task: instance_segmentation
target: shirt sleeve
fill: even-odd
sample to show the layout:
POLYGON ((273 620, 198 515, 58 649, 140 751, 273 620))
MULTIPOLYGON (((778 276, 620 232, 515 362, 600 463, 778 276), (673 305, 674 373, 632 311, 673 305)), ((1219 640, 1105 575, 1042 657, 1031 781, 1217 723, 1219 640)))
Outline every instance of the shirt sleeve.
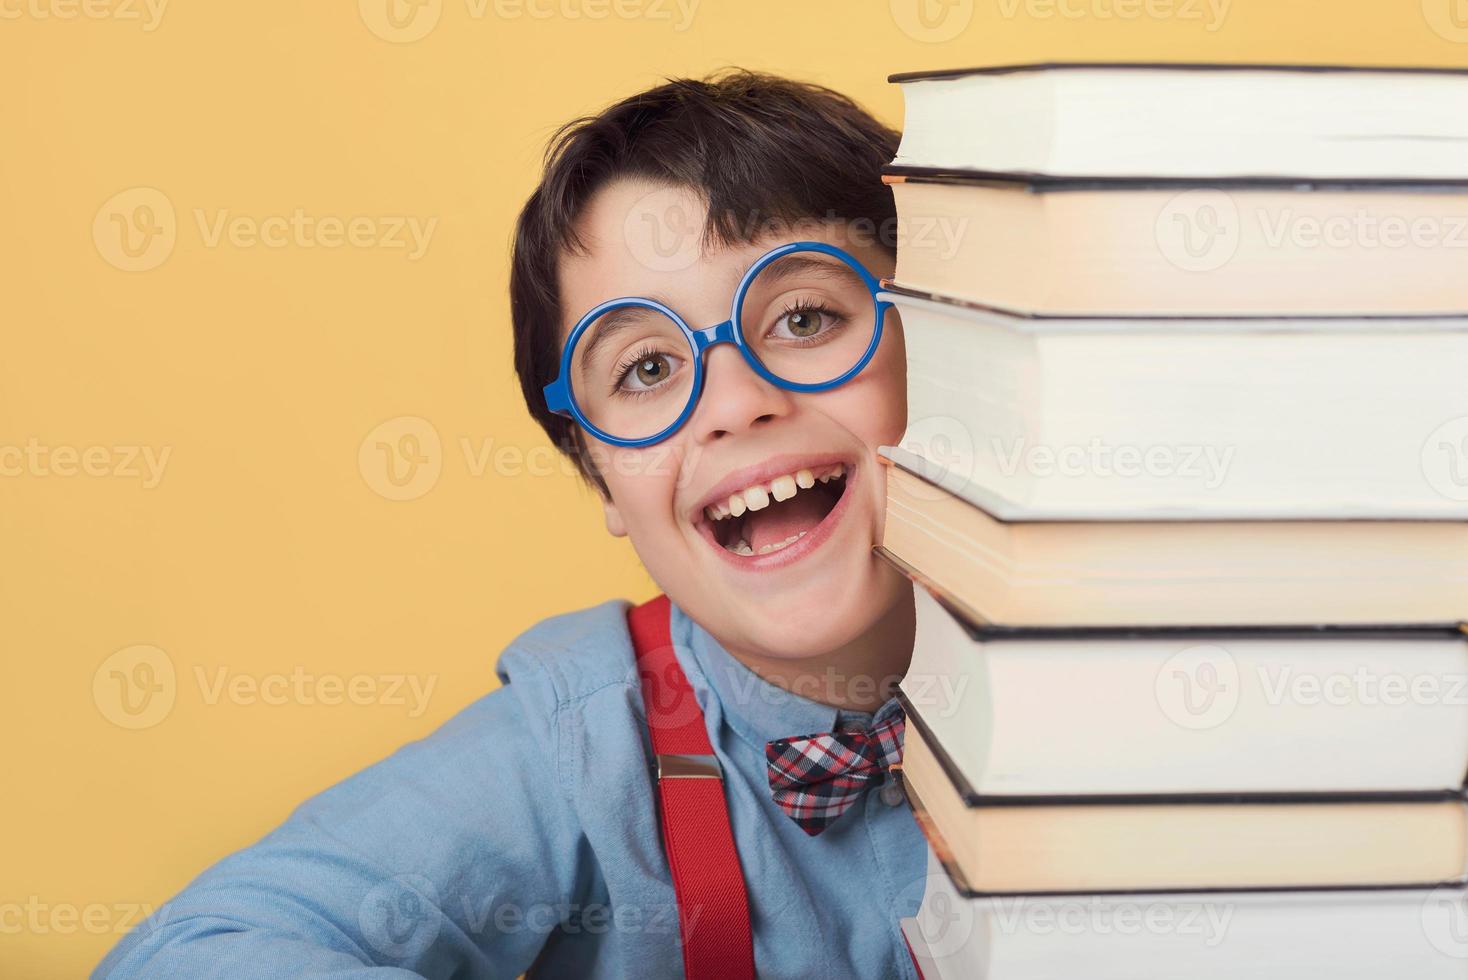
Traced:
POLYGON ((480 976, 513 978, 526 971, 559 921, 557 914, 587 886, 582 877, 584 841, 559 770, 558 733, 560 702, 546 670, 519 670, 511 683, 482 697, 436 731, 302 804, 282 825, 255 844, 217 862, 120 941, 93 971, 93 980, 142 978, 421 977, 480 976))

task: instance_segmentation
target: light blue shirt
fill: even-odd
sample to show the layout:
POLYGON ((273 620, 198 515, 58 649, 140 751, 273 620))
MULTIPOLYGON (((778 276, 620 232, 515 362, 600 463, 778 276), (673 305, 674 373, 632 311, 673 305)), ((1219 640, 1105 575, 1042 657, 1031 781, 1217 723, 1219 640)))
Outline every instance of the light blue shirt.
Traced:
MULTIPOLYGON (((435 732, 303 803, 281 826, 255 844, 216 863, 118 943, 97 968, 93 978, 245 978, 348 977, 512 978, 527 971, 554 978, 681 978, 683 974, 675 899, 661 838, 641 694, 622 600, 547 619, 519 636, 500 656, 497 672, 504 686, 478 699, 435 732)), ((898 923, 920 905, 927 875, 926 843, 900 793, 870 791, 818 837, 809 837, 770 799, 764 753, 765 741, 881 721, 897 707, 891 700, 874 714, 837 710, 770 684, 742 665, 674 604, 670 626, 679 661, 693 688, 723 772, 733 831, 749 894, 756 969, 761 978, 915 978, 898 923)))

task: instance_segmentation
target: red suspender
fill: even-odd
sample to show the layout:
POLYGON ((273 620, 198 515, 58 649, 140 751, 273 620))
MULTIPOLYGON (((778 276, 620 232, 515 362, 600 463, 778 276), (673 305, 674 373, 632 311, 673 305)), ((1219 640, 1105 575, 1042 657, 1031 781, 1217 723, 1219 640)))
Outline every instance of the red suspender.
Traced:
POLYGON ((677 659, 671 642, 669 620, 670 602, 664 594, 629 610, 628 617, 657 768, 657 785, 664 843, 678 905, 682 947, 686 980, 751 980, 755 977, 747 893, 732 833, 719 765, 709 742, 704 717, 677 659))
POLYGON ((918 960, 904 931, 903 940, 919 980, 926 980, 918 960))

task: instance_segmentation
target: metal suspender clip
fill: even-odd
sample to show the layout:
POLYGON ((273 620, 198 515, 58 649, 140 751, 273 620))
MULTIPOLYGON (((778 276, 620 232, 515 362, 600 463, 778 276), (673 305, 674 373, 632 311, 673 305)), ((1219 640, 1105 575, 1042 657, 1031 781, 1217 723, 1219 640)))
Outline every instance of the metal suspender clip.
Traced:
POLYGON ((657 780, 684 778, 707 778, 722 779, 721 768, 715 756, 710 754, 657 754, 657 780))

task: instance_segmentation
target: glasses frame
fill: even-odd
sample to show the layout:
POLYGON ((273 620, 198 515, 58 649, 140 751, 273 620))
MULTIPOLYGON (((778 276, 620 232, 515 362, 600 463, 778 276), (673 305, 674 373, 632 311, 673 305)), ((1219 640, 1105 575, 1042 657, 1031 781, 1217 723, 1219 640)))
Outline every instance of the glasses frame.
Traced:
POLYGON ((855 257, 837 246, 815 241, 797 241, 778 246, 765 253, 750 266, 735 289, 729 319, 700 330, 692 329, 682 317, 663 303, 644 297, 622 297, 602 302, 580 317, 564 346, 556 379, 542 388, 547 409, 573 419, 585 430, 604 443, 625 448, 645 447, 666 439, 685 424, 702 396, 705 371, 705 352, 721 343, 734 344, 757 375, 785 391, 818 392, 838 387, 862 371, 874 355, 881 341, 886 312, 894 305, 884 298, 880 281, 855 257), (874 333, 864 353, 850 369, 830 381, 807 383, 789 381, 772 373, 749 347, 737 325, 740 321, 747 291, 761 271, 774 262, 794 252, 816 252, 840 259, 857 273, 871 294, 875 315, 874 333), (674 421, 654 435, 635 439, 619 438, 596 427, 578 406, 569 380, 575 348, 582 335, 597 319, 616 309, 644 306, 670 318, 682 332, 692 352, 693 382, 686 405, 674 421))

